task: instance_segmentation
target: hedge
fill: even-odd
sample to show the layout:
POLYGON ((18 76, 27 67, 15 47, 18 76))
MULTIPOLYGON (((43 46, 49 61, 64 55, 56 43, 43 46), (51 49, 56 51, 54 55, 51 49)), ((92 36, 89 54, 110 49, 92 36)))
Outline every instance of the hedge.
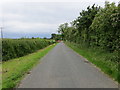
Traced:
POLYGON ((2 42, 2 61, 6 61, 11 59, 23 56, 36 51, 45 47, 55 42, 51 41, 53 40, 38 39, 3 39, 2 42))

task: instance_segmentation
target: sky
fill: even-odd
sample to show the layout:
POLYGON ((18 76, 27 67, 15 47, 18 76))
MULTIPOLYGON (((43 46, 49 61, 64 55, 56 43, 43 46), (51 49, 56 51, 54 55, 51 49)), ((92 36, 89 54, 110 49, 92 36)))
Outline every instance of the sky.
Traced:
MULTIPOLYGON (((68 23, 72 21, 78 17, 80 12, 83 10, 85 10, 90 4, 90 6, 94 4, 94 3, 99 6, 104 7, 104 4, 105 0, 2 0, 0 3, 0 27, 3 27, 2 32, 3 30, 3 37, 6 38, 18 38, 25 37, 29 38, 34 37, 38 37, 42 38, 45 37, 50 38, 52 33, 57 33, 58 28, 60 24, 62 24, 66 22, 68 22, 68 23)), ((107 1, 119 3, 119 0, 108 0, 107 1)))

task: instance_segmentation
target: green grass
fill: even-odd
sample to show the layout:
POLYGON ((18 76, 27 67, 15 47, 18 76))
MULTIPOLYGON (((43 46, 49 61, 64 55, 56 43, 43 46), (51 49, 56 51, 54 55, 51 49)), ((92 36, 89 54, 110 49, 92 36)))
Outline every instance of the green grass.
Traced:
POLYGON ((79 54, 84 57, 92 63, 101 69, 101 71, 102 71, 107 74, 115 80, 119 82, 120 84, 120 77, 119 79, 120 75, 120 72, 118 72, 118 63, 111 60, 116 56, 116 53, 110 53, 98 48, 92 47, 94 48, 87 48, 80 46, 80 44, 71 43, 69 42, 65 42, 66 46, 67 45, 79 54))
POLYGON ((38 64, 39 60, 40 62, 40 58, 41 58, 49 52, 56 44, 52 45, 51 45, 43 49, 39 50, 36 52, 22 57, 14 59, 11 60, 3 63, 2 66, 2 87, 3 89, 8 88, 12 88, 16 87, 16 86, 27 72, 30 71, 31 68, 37 64, 38 64))
POLYGON ((2 71, 2 65, 0 61, 0 90, 2 89, 2 73, 1 75, 2 71))

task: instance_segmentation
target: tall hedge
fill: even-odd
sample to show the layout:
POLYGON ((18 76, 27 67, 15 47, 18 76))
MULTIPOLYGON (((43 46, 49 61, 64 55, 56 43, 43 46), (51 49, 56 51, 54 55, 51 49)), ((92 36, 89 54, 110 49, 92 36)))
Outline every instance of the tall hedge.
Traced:
POLYGON ((70 23, 70 25, 67 23, 61 24, 58 29, 58 32, 60 32, 62 36, 63 40, 64 40, 80 44, 80 45, 82 44, 87 47, 98 47, 112 53, 113 52, 118 52, 120 49, 120 4, 116 5, 115 3, 110 3, 106 1, 105 4, 104 8, 100 7, 94 5, 90 7, 89 5, 86 10, 82 10, 80 13, 80 14, 75 20, 70 23))
MULTIPOLYGON (((100 12, 96 14, 96 17, 95 17, 91 26, 92 31, 89 33, 96 33, 94 34, 93 34, 95 38, 96 43, 95 41, 95 43, 105 49, 111 51, 117 51, 119 48, 120 44, 119 40, 120 42, 120 37, 119 39, 120 35, 120 13, 119 6, 116 6, 115 3, 108 4, 110 3, 106 2, 105 6, 106 7, 102 9, 99 11, 100 12)), ((92 36, 91 39, 93 39, 92 36)))
POLYGON ((86 10, 83 10, 81 11, 79 16, 73 21, 70 24, 68 23, 61 24, 58 29, 58 31, 61 35, 63 40, 76 43, 86 48, 99 48, 106 52, 113 53, 114 53, 111 59, 107 59, 115 62, 119 62, 120 64, 120 2, 117 6, 115 3, 110 3, 106 1, 105 4, 105 6, 103 8, 95 5, 89 6, 88 6, 86 10))
POLYGON ((49 40, 39 39, 3 39, 2 42, 2 60, 5 61, 15 58, 23 56, 36 51, 37 50, 41 49, 53 43, 53 42, 49 40))

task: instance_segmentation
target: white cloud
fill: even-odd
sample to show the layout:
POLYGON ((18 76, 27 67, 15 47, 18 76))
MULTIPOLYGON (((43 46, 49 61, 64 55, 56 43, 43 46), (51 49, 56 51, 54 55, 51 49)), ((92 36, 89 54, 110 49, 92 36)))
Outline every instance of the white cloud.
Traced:
POLYGON ((5 24, 7 20, 8 21, 12 22, 14 20, 19 20, 24 18, 24 16, 16 13, 0 13, 0 26, 3 26, 4 22, 5 24))
MULTIPOLYGON (((73 20, 79 16, 79 12, 82 10, 87 8, 87 6, 92 5, 95 3, 97 5, 104 6, 104 3, 106 0, 70 0, 2 0, 2 3, 3 13, 0 6, 0 26, 1 24, 2 19, 4 16, 4 32, 10 33, 21 33, 21 34, 25 32, 26 33, 30 35, 30 34, 37 33, 41 33, 41 34, 45 33, 49 33, 56 32, 57 28, 58 28, 59 24, 72 21, 73 20), (53 3, 48 3, 51 2, 53 3), (57 3, 60 2, 62 3, 57 3), (47 3, 44 3, 45 2, 47 3)), ((107 0, 110 1, 118 2, 120 0, 107 0)), ((15 34, 13 34, 14 37, 15 34)))
MULTIPOLYGON (((38 33, 41 32, 41 33, 44 32, 45 33, 45 32, 50 32, 49 30, 53 29, 54 30, 53 28, 55 28, 56 27, 57 28, 57 24, 49 24, 49 23, 31 23, 31 22, 20 22, 20 21, 7 21, 7 22, 5 22, 5 27, 11 27, 11 28, 14 28, 10 32, 26 32, 27 33, 27 32, 31 32, 32 33, 32 32, 38 32, 38 33), (33 30, 33 31, 30 31, 30 30, 33 30), (43 29, 42 31, 41 29, 43 29), (48 29, 46 30, 46 29, 48 29), (38 30, 39 29, 39 30, 38 30), (45 29, 45 30, 44 29, 45 29)), ((9 32, 9 31, 8 32, 9 32)))
POLYGON ((21 19, 25 16, 19 14, 13 13, 3 13, 3 18, 6 19, 19 19, 17 18, 21 19))

